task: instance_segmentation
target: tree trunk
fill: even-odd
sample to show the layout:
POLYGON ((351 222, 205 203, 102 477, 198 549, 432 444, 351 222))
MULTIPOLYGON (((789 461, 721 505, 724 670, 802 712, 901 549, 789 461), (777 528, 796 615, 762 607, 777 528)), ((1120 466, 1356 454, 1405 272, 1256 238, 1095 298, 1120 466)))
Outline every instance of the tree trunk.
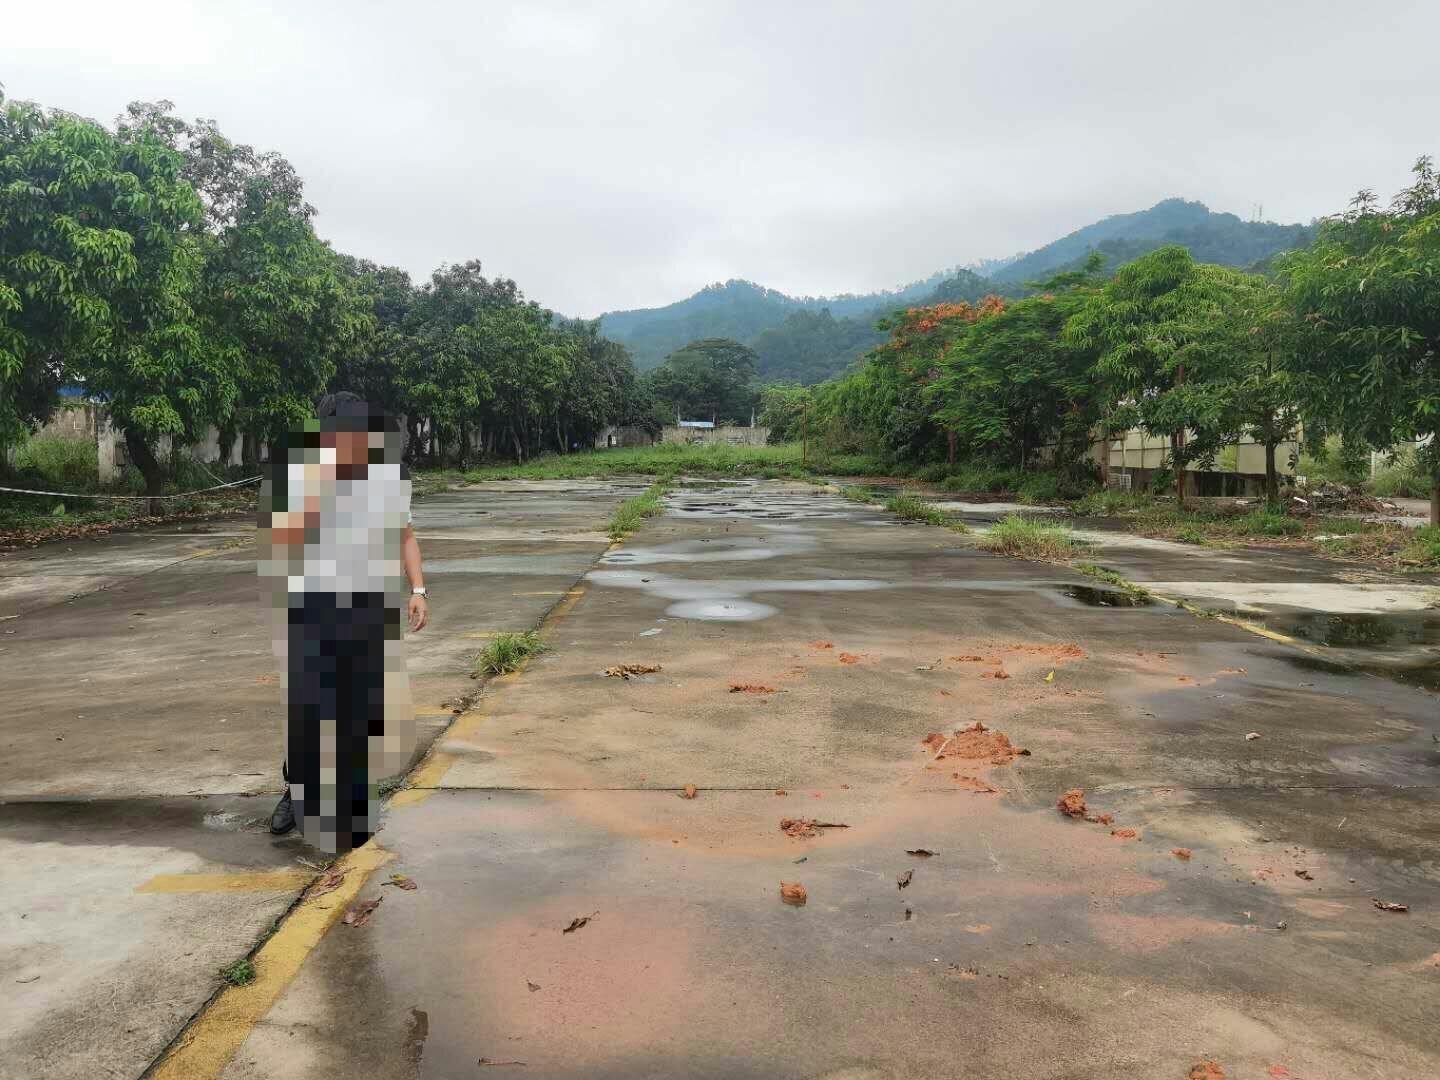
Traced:
POLYGON ((1279 509, 1278 477, 1276 466, 1276 444, 1268 442, 1265 445, 1265 457, 1266 479, 1265 483, 1267 507, 1275 510, 1279 509))
MULTIPOLYGON (((125 437, 127 452, 131 461, 141 473, 145 483, 145 491, 147 496, 157 496, 163 492, 163 473, 162 468, 147 441, 134 431, 126 428, 125 437)), ((147 513, 151 516, 160 516, 162 512, 162 504, 158 498, 151 498, 146 501, 147 513)))
POLYGON ((1181 458, 1181 452, 1183 448, 1183 431, 1177 431, 1172 434, 1172 466, 1174 473, 1175 494, 1177 501, 1177 507, 1183 509, 1185 505, 1185 472, 1181 458))
POLYGON ((1440 479, 1437 480, 1432 488, 1430 503, 1430 524, 1433 526, 1440 526, 1440 479))
POLYGON ((246 431, 242 435, 241 459, 246 472, 253 472, 258 460, 257 443, 252 432, 246 431))
POLYGON ((949 429, 946 433, 947 439, 947 464, 953 466, 956 460, 957 437, 956 432, 949 429))
POLYGON ((231 464, 230 458, 236 433, 235 425, 231 423, 218 428, 217 442, 218 454, 218 463, 222 469, 228 469, 231 464))

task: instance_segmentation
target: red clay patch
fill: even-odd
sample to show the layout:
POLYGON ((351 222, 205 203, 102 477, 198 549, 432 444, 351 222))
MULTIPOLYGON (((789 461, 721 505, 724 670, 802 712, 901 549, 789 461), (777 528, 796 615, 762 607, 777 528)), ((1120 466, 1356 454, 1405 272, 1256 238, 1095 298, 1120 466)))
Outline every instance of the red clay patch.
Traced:
POLYGON ((1120 828, 1111 830, 1111 836, 1124 840, 1139 839, 1139 833, 1134 828, 1120 828))
POLYGON ((833 642, 823 640, 809 642, 809 647, 813 649, 822 650, 833 649, 833 642))
POLYGON ((1058 645, 1049 645, 1017 643, 1008 647, 1008 651, 1048 656, 1058 660, 1084 659, 1088 656, 1083 649, 1074 643, 1066 643, 1058 645))
POLYGON ((952 777, 959 787, 979 793, 999 793, 999 789, 976 777, 952 772, 952 777))
POLYGON ((1173 849, 1171 853, 1178 859, 1182 861, 1189 861, 1192 857, 1192 850, 1181 847, 1173 849))
POLYGON ((841 652, 838 656, 839 663, 850 665, 859 663, 861 659, 859 655, 846 652, 841 652))
POLYGON ((992 671, 986 672, 982 674, 982 678, 991 678, 999 680, 1009 679, 1011 677, 1003 668, 992 671))
POLYGON ((780 895, 783 902, 795 906, 802 906, 807 902, 808 896, 806 889, 802 884, 781 882, 780 887, 780 895))
POLYGON ((1222 1066, 1212 1059, 1207 1059, 1193 1065, 1187 1075, 1187 1080, 1225 1080, 1226 1074, 1222 1066))
POLYGON ((959 655, 950 657, 951 661, 964 662, 983 662, 985 658, 978 655, 959 655))

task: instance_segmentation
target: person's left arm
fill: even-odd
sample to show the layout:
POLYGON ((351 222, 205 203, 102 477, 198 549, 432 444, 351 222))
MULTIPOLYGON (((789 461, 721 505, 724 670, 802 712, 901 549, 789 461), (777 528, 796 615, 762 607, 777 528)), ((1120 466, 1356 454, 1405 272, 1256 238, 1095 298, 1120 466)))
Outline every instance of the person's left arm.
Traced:
MULTIPOLYGON (((403 529, 401 543, 401 562, 406 577, 412 589, 424 587, 420 548, 412 526, 407 524, 403 529)), ((412 594, 408 601, 408 612, 409 628, 411 632, 418 632, 426 626, 429 618, 427 597, 412 594)))

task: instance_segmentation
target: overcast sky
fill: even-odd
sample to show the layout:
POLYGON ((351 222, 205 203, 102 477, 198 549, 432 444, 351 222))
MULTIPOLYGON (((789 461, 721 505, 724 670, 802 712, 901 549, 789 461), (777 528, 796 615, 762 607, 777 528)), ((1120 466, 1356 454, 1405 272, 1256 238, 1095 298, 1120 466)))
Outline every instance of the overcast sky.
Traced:
POLYGON ((816 295, 894 287, 948 266, 1033 248, 1100 217, 1181 195, 1244 216, 1298 222, 1339 209, 1360 186, 1392 194, 1419 153, 1440 153, 1440 86, 1433 64, 1440 19, 1436 0, 1380 0, 1363 6, 1326 0, 1155 0, 805 3, 794 0, 565 3, 547 0, 205 2, 201 0, 38 0, 7 5, 0 34, 0 78, 8 94, 110 121, 130 100, 170 98, 182 115, 213 117, 230 138, 286 154, 304 176, 320 234, 341 250, 405 268, 421 280, 438 264, 476 257, 544 304, 574 316, 673 301, 710 282, 740 276, 792 293, 816 295))

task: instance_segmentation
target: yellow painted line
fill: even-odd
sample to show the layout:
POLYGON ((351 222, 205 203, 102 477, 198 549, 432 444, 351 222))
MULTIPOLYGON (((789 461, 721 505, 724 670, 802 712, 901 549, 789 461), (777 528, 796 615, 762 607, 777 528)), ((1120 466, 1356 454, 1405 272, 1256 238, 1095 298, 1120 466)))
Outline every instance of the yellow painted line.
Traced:
POLYGON ((390 808, 403 807, 416 805, 423 802, 434 794, 436 789, 432 786, 423 788, 406 788, 395 791, 389 801, 390 808))
POLYGON ((574 590, 552 590, 548 591, 535 591, 515 592, 511 594, 514 596, 566 596, 579 594, 574 590))
POLYGON ((328 894, 303 900, 253 957, 256 979, 246 986, 225 988, 185 1031, 149 1075, 150 1080, 214 1080, 220 1076, 253 1029, 292 982, 306 958, 365 885, 372 872, 393 857, 372 840, 340 859, 336 865, 349 871, 340 887, 328 894))
POLYGON ((499 636, 503 631, 471 631, 460 634, 461 638, 478 639, 490 639, 499 636))
POLYGON ((315 876, 308 871, 288 870, 265 872, 168 874, 156 875, 135 888, 135 893, 208 893, 238 891, 271 891, 301 888, 315 876))
POLYGON ((1208 612, 1178 598, 1170 597, 1157 593, 1152 593, 1158 600, 1174 605, 1199 616, 1212 618, 1216 621, 1245 630, 1258 636, 1299 649, 1313 655, 1319 655, 1319 649, 1300 639, 1270 629, 1261 625, 1231 616, 1208 612))

